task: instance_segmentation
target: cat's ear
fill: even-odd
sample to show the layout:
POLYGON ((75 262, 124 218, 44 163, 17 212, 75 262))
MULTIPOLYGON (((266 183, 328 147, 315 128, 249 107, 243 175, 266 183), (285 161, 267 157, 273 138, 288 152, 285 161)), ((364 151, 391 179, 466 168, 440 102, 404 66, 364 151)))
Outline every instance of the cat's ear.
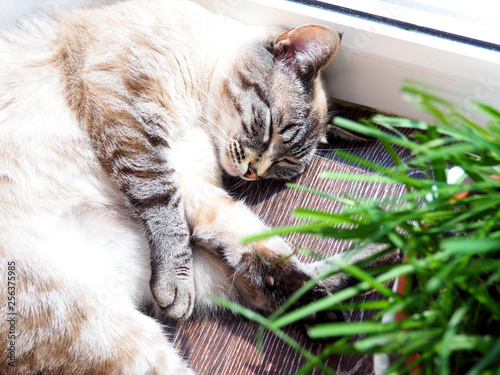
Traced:
POLYGON ((300 76, 306 79, 314 79, 320 71, 326 67, 335 55, 340 47, 341 35, 334 30, 328 27, 320 25, 304 25, 289 30, 277 37, 274 43, 274 56, 276 60, 280 61, 293 70, 300 76))

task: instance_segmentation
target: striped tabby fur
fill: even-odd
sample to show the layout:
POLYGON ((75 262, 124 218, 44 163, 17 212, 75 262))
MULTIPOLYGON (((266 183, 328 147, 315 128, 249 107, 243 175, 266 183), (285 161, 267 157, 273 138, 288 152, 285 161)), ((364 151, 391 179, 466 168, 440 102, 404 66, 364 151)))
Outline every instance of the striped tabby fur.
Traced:
MULTIPOLYGON (((249 180, 262 178, 291 179, 304 171, 326 129, 327 107, 320 74, 338 50, 340 39, 336 32, 323 26, 308 25, 289 30, 245 25, 212 13, 188 1, 134 0, 102 8, 84 10, 33 21, 5 33, 0 44, 0 275, 7 275, 10 265, 15 264, 15 367, 9 365, 2 354, 0 369, 1 374, 162 374, 192 374, 164 337, 160 324, 137 310, 140 306, 155 303, 169 318, 182 319, 215 308, 207 296, 216 295, 261 311, 270 311, 322 269, 320 265, 305 266, 292 257, 278 263, 271 263, 294 253, 280 237, 242 246, 239 239, 267 228, 242 202, 234 201, 220 185, 223 172, 249 180)), ((318 286, 308 298, 314 298, 342 285, 334 280, 318 286)), ((6 278, 0 280, 0 301, 8 301, 6 278)), ((8 333, 5 323, 0 328, 2 348, 8 333)), ((1 317, 3 323, 8 318, 2 306, 1 317)))

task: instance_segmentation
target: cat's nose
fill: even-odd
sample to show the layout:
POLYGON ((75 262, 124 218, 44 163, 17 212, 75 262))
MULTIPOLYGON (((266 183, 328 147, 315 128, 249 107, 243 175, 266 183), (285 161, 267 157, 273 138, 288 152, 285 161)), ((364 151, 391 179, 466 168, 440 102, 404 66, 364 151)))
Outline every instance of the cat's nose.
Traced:
POLYGON ((256 171, 255 167, 250 164, 249 163, 248 169, 244 176, 247 178, 255 180, 258 179, 257 171, 256 171))

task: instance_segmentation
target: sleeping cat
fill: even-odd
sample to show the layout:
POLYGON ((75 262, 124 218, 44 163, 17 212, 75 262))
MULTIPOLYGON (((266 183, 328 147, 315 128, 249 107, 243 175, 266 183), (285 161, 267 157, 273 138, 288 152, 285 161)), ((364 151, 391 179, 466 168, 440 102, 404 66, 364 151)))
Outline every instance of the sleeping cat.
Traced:
MULTIPOLYGON (((139 306, 155 303, 169 318, 186 319, 196 310, 200 314, 215 307, 209 296, 223 297, 260 311, 272 311, 288 296, 326 267, 326 263, 303 265, 292 256, 293 250, 278 236, 243 246, 241 237, 264 231, 267 227, 241 202, 234 201, 220 185, 223 173, 249 180, 268 178, 288 180, 304 172, 325 132, 328 115, 320 74, 339 49, 340 37, 336 31, 320 25, 307 25, 288 30, 277 27, 248 26, 212 13, 189 1, 134 0, 100 8, 84 10, 30 22, 4 34, 0 44, 0 270, 9 280, 2 275, 0 298, 15 297, 7 312, 2 306, 2 321, 15 316, 14 335, 3 347, 14 347, 14 361, 6 361, 7 350, 0 361, 1 374, 51 373, 56 374, 192 374, 166 339, 158 322, 138 311, 139 306)), ((315 298, 345 285, 347 279, 337 277, 319 284, 307 298, 315 298)), ((0 332, 3 344, 12 328, 2 323, 0 332)))

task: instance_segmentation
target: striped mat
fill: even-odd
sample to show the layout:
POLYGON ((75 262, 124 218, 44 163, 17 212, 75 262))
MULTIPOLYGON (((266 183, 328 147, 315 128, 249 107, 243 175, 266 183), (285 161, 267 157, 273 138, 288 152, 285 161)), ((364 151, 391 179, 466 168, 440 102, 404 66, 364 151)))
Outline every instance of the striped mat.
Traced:
MULTIPOLYGON (((284 375, 293 374, 306 362, 301 355, 271 333, 265 333, 263 351, 259 351, 255 337, 258 326, 251 322, 232 316, 230 317, 209 317, 197 318, 181 324, 171 330, 174 344, 196 372, 201 375, 284 375)), ((372 172, 361 166, 344 160, 338 154, 338 150, 343 150, 385 166, 391 165, 391 159, 380 143, 375 140, 363 142, 338 139, 318 151, 310 167, 295 183, 339 196, 347 193, 351 196, 383 199, 387 197, 397 197, 404 193, 404 186, 354 181, 322 179, 318 176, 324 171, 366 174, 372 172)), ((339 203, 298 190, 286 188, 283 183, 258 182, 246 183, 227 181, 232 194, 244 199, 256 214, 271 226, 284 226, 296 224, 300 221, 291 217, 292 210, 297 207, 317 208, 325 211, 338 212, 342 207, 339 203)), ((304 235, 290 235, 285 238, 295 247, 304 247, 323 255, 332 255, 342 251, 350 244, 345 241, 320 238, 304 235)), ((325 362, 339 374, 357 374, 368 375, 373 374, 372 358, 340 355, 332 355, 325 362)), ((308 340, 297 327, 291 326, 284 330, 312 354, 320 353, 324 345, 308 340)), ((342 115, 351 118, 364 117, 372 113, 363 109, 344 107, 342 115)), ((365 319, 371 314, 367 312, 351 311, 349 320, 356 321, 365 319)), ((368 292, 356 298, 358 302, 380 298, 376 292, 368 292)), ((408 151, 399 149, 399 154, 404 159, 409 158, 408 151)), ((312 261, 304 255, 299 255, 304 262, 312 261)), ((310 374, 321 374, 317 370, 310 374)))

